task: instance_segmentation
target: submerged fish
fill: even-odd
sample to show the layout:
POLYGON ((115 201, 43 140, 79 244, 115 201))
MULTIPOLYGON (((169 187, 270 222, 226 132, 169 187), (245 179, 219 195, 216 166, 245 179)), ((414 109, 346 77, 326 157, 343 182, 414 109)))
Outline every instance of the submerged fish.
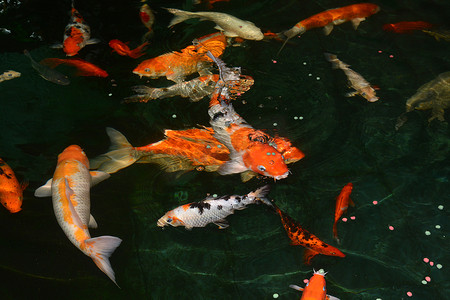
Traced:
POLYGON ((21 75, 21 73, 13 70, 8 70, 10 71, 6 71, 0 75, 0 82, 7 81, 5 80, 9 80, 20 77, 21 75))
POLYGON ((225 13, 213 12, 192 12, 171 8, 166 8, 169 12, 175 15, 168 27, 170 27, 182 22, 188 19, 195 18, 199 18, 202 20, 208 20, 216 23, 216 29, 222 31, 228 37, 240 37, 244 39, 253 40, 262 40, 264 36, 260 29, 253 23, 249 21, 242 20, 231 15, 225 13))
POLYGON ((348 183, 346 186, 345 185, 336 199, 336 203, 334 220, 333 229, 333 236, 335 240, 339 243, 339 240, 337 232, 337 223, 341 216, 347 211, 348 207, 348 205, 354 206, 354 202, 349 198, 353 188, 353 183, 348 183))
POLYGON ((245 209, 247 205, 255 203, 259 201, 263 201, 269 191, 269 186, 266 185, 246 195, 242 196, 237 195, 217 197, 209 197, 199 202, 195 202, 183 205, 168 212, 157 221, 157 225, 160 227, 170 225, 174 227, 183 226, 187 229, 191 229, 194 227, 204 227, 210 223, 213 223, 221 229, 229 227, 226 217, 234 213, 235 210, 240 210, 245 209))
POLYGON ((35 197, 46 197, 51 196, 54 210, 57 221, 67 237, 74 245, 86 255, 92 258, 97 267, 102 271, 116 284, 114 272, 110 264, 109 259, 111 255, 120 244, 122 240, 116 237, 110 236, 103 236, 91 238, 88 227, 97 228, 97 223, 90 213, 90 187, 108 178, 108 174, 96 171, 89 172, 89 162, 85 154, 78 145, 71 145, 64 150, 58 157, 56 169, 52 178, 46 184, 35 191, 35 197))
POLYGON ((150 38, 153 33, 153 29, 152 27, 155 20, 155 17, 153 12, 149 6, 149 5, 145 3, 141 6, 139 14, 141 21, 148 30, 148 32, 142 37, 142 41, 144 42, 150 38))
POLYGON ((32 67, 37 71, 38 71, 41 77, 48 81, 58 84, 62 85, 66 85, 70 84, 70 81, 67 76, 42 64, 38 63, 31 57, 30 53, 26 50, 24 50, 24 54, 30 59, 32 67))
POLYGON ((450 41, 450 30, 444 29, 437 29, 435 30, 422 30, 423 32, 428 34, 428 35, 432 36, 438 41, 440 41, 442 39, 446 41, 450 41))
POLYGON ((328 53, 325 53, 325 56, 328 61, 331 62, 334 69, 339 68, 343 70, 346 75, 348 80, 349 86, 355 90, 346 94, 347 97, 352 97, 356 95, 360 95, 370 102, 375 102, 379 99, 376 95, 375 89, 358 73, 349 68, 349 65, 345 64, 345 63, 338 59, 336 55, 328 53))
POLYGON ((2 205, 12 213, 20 212, 23 200, 23 190, 27 187, 28 183, 24 183, 20 184, 19 183, 12 169, 4 160, 0 158, 0 201, 2 205))
POLYGON ((107 72, 99 67, 91 63, 81 59, 66 59, 52 58, 48 58, 41 61, 41 64, 47 65, 52 68, 54 68, 61 64, 69 65, 78 69, 75 75, 80 76, 86 76, 105 77, 109 76, 107 72))
POLYGON ((312 277, 308 281, 304 289, 296 285, 290 285, 290 287, 298 291, 302 291, 302 295, 301 300, 338 300, 340 299, 326 294, 326 282, 325 277, 326 273, 321 269, 319 271, 315 271, 312 277))
POLYGON ((405 22, 392 23, 383 25, 383 30, 402 34, 405 33, 411 33, 412 31, 432 28, 434 25, 430 23, 422 21, 403 21, 405 22))
POLYGON ((117 39, 114 39, 109 42, 109 46, 117 53, 122 56, 128 56, 135 59, 140 57, 145 54, 143 51, 148 44, 148 42, 145 42, 136 48, 132 50, 129 48, 127 44, 117 39))

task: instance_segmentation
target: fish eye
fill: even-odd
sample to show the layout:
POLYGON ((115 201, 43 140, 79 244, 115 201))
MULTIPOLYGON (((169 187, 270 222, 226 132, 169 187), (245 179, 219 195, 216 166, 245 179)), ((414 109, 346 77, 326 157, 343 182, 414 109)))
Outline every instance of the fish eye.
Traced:
POLYGON ((171 220, 173 219, 169 218, 165 221, 169 223, 173 221, 171 220))
POLYGON ((259 167, 257 167, 259 171, 260 171, 264 172, 266 169, 264 166, 260 165, 257 166, 259 167))
POLYGON ((323 291, 326 291, 325 287, 323 287, 323 291))
POLYGON ((309 286, 309 281, 306 285, 306 287, 309 286))
POLYGON ((364 92, 362 92, 361 95, 364 96, 367 94, 364 92))
POLYGON ((150 73, 150 69, 149 68, 145 68, 144 71, 148 73, 149 71, 150 73))

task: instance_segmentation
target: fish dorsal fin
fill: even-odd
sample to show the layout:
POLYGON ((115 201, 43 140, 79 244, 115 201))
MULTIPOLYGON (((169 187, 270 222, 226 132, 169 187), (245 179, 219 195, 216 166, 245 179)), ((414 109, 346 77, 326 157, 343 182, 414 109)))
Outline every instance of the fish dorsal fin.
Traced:
POLYGON ((92 177, 91 183, 91 187, 109 178, 110 176, 111 175, 107 173, 102 171, 90 171, 91 179, 92 177))
POLYGON ((325 35, 329 35, 333 29, 334 27, 332 23, 331 23, 327 24, 327 25, 323 27, 323 30, 325 35))
POLYGON ((94 229, 98 228, 98 225, 96 221, 92 215, 91 213, 88 226, 90 228, 94 228, 94 229))
POLYGON ((229 227, 228 221, 226 219, 223 219, 219 220, 215 222, 212 222, 220 228, 218 229, 224 229, 228 227, 229 227))
POLYGON ((52 178, 51 178, 42 186, 35 190, 35 194, 34 192, 35 197, 48 197, 52 195, 51 184, 52 186, 52 178))
POLYGON ((64 187, 66 197, 68 202, 68 206, 71 213, 72 218, 75 225, 79 227, 84 229, 85 227, 75 209, 72 202, 71 197, 74 196, 74 193, 72 189, 70 187, 67 178, 64 178, 64 182, 65 188, 64 187))

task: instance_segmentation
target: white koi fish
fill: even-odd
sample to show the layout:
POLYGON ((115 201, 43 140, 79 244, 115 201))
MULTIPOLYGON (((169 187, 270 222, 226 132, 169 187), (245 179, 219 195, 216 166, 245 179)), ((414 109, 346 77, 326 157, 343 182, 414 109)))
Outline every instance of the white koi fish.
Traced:
POLYGON ((35 197, 42 197, 52 196, 53 206, 56 218, 58 223, 70 241, 87 256, 91 257, 97 266, 116 284, 114 272, 109 261, 109 257, 120 244, 122 240, 116 237, 110 236, 103 236, 91 238, 88 227, 97 228, 97 223, 90 213, 90 186, 109 178, 109 174, 103 172, 95 171, 89 172, 89 161, 85 154, 78 145, 71 145, 64 150, 58 157, 58 163, 52 179, 48 180, 46 184, 35 191, 35 197))
POLYGON ((343 70, 347 77, 350 87, 354 89, 355 91, 346 94, 347 97, 352 97, 359 94, 360 95, 370 102, 375 102, 379 99, 376 95, 375 89, 358 73, 350 69, 348 65, 338 59, 336 55, 328 53, 325 53, 325 56, 328 61, 332 63, 333 68, 335 69, 339 68, 343 70))
POLYGON ((260 188, 255 191, 243 196, 233 195, 234 196, 209 197, 199 202, 195 202, 183 205, 168 212, 156 222, 159 227, 170 225, 175 227, 180 226, 185 226, 186 229, 191 229, 194 227, 205 227, 208 223, 213 223, 221 229, 227 228, 229 226, 225 218, 231 214, 233 214, 235 210, 240 210, 245 209, 247 205, 256 203, 258 201, 269 201, 264 198, 271 188, 267 185, 260 188))
POLYGON ((253 23, 249 21, 245 21, 225 13, 213 12, 190 12, 172 8, 166 8, 169 12, 175 15, 168 27, 170 27, 191 18, 199 18, 202 20, 208 20, 216 23, 215 28, 220 31, 223 31, 224 34, 229 37, 240 37, 244 39, 253 40, 262 40, 264 37, 264 35, 258 27, 253 23))

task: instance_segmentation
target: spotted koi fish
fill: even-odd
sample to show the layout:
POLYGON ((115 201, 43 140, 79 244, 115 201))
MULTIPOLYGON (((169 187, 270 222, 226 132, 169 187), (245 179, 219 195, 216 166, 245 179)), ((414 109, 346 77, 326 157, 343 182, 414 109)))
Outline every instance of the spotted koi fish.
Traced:
POLYGON ((114 273, 109 261, 110 256, 121 243, 121 239, 111 236, 102 236, 95 238, 91 238, 88 227, 97 228, 97 223, 90 213, 90 186, 109 178, 109 174, 97 171, 89 172, 89 161, 85 154, 78 145, 71 145, 64 150, 58 157, 58 162, 53 177, 46 184, 35 191, 35 197, 52 197, 54 211, 58 223, 63 230, 69 240, 80 250, 86 255, 92 258, 97 267, 102 271, 117 285, 114 273))
POLYGON ((12 213, 16 213, 22 210, 21 206, 23 202, 23 190, 27 187, 28 183, 24 183, 20 184, 19 183, 12 169, 4 160, 0 158, 0 201, 2 205, 12 213))
POLYGON ((302 295, 301 300, 339 300, 339 298, 326 294, 326 282, 325 277, 326 273, 321 269, 319 271, 315 271, 312 277, 308 281, 304 289, 296 285, 290 285, 290 287, 298 291, 302 291, 302 295))
POLYGON ((183 226, 187 229, 191 229, 195 227, 204 227, 210 223, 217 225, 221 229, 229 227, 226 217, 234 213, 235 210, 240 210, 245 209, 247 205, 256 203, 266 196, 269 191, 269 186, 266 185, 246 195, 242 196, 235 195, 231 196, 214 197, 210 197, 198 202, 189 203, 176 208, 168 212, 157 221, 157 225, 160 227, 170 225, 174 227, 183 226))
POLYGON ((100 41, 97 39, 90 39, 91 33, 90 28, 81 15, 74 7, 74 1, 72 1, 71 18, 69 23, 66 27, 64 33, 64 37, 63 44, 57 44, 51 47, 56 48, 62 48, 67 56, 73 56, 77 54, 81 49, 87 45, 99 43, 100 41))
POLYGON ((348 207, 348 205, 354 206, 354 202, 349 198, 353 188, 353 183, 349 183, 345 186, 344 186, 339 195, 336 199, 336 204, 334 220, 333 229, 333 236, 335 240, 339 243, 339 240, 337 232, 337 223, 342 215, 347 211, 348 207))

